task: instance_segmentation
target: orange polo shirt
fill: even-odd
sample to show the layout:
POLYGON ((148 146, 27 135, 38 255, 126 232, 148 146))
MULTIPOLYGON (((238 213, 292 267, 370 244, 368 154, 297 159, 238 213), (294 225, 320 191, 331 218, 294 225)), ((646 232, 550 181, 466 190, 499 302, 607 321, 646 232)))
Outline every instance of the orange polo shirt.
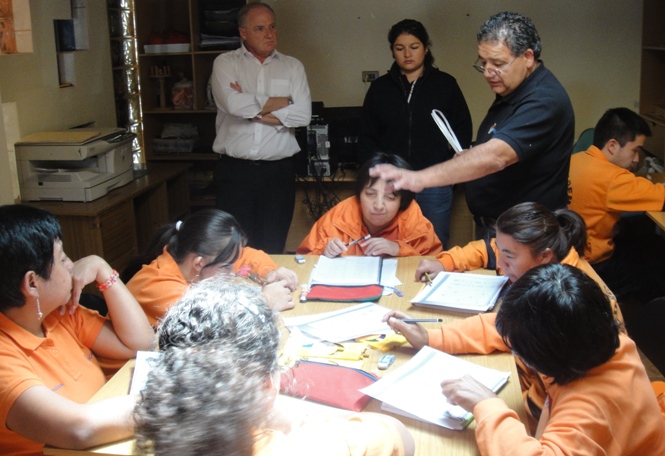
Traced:
POLYGON ((96 358, 90 349, 98 337, 105 320, 98 313, 80 306, 73 315, 59 316, 57 310, 48 315, 43 322, 45 337, 38 337, 25 330, 0 312, 0 454, 29 455, 41 455, 44 444, 31 441, 6 428, 6 421, 9 411, 18 397, 29 388, 40 385, 48 388, 60 395, 77 403, 85 403, 105 384, 105 377, 96 358))

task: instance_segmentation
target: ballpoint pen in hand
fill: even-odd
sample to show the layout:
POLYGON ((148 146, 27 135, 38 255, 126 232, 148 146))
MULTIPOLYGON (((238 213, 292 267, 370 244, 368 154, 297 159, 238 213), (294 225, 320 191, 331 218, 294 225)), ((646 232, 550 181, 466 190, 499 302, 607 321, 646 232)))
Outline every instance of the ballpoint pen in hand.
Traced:
POLYGON ((421 319, 411 318, 403 318, 405 319, 400 319, 402 322, 407 323, 417 323, 436 322, 443 322, 443 320, 439 318, 425 318, 421 319))
POLYGON ((368 234, 367 235, 363 237, 352 241, 344 245, 347 247, 351 246, 357 243, 361 242, 370 238, 371 236, 372 235, 368 234))

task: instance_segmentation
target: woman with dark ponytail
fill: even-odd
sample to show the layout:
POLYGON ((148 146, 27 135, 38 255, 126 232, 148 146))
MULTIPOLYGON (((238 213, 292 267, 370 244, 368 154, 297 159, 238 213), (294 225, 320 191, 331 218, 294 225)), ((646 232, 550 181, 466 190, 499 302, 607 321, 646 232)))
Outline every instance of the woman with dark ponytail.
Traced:
MULTIPOLYGON (((586 242, 586 228, 583 219, 576 213, 565 208, 554 211, 539 203, 527 202, 518 204, 502 213, 496 221, 496 239, 474 241, 463 247, 455 247, 438 255, 436 260, 421 260, 416 272, 416 280, 424 281, 426 272, 432 277, 443 271, 465 271, 483 268, 496 270, 497 274, 508 276, 511 283, 515 283, 523 274, 540 265, 555 263, 565 264, 581 270, 598 284, 610 303, 612 315, 625 333, 623 318, 615 296, 582 256, 586 242)), ((495 313, 487 313, 461 321, 453 331, 447 324, 436 330, 429 331, 419 325, 403 323, 400 318, 408 318, 402 312, 391 311, 384 318, 395 331, 400 331, 415 349, 428 345, 448 353, 490 353, 496 350, 506 351, 506 347, 494 325, 495 313)), ((522 363, 519 358, 515 358, 522 388, 525 393, 525 406, 533 430, 538 420, 546 395, 542 381, 537 373, 522 363)))
POLYGON ((232 215, 217 209, 205 209, 193 213, 184 220, 165 225, 159 228, 143 254, 135 258, 123 272, 123 279, 127 281, 127 286, 143 308, 154 327, 171 306, 181 297, 190 284, 218 274, 256 275, 264 285, 262 291, 273 311, 294 308, 291 294, 298 286, 298 278, 294 271, 276 265, 266 253, 246 246, 247 238, 236 219, 232 215))

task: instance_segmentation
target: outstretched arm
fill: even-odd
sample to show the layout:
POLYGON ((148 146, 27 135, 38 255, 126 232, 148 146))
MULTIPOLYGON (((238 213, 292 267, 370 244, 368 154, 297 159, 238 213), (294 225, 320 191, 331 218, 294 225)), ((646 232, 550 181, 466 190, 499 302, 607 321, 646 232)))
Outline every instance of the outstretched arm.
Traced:
POLYGON ((517 162, 518 156, 511 146, 499 139, 492 139, 486 143, 471 148, 456 156, 452 159, 419 171, 410 171, 385 164, 377 165, 370 170, 370 176, 393 181, 394 190, 404 189, 419 192, 426 188, 449 185, 474 180, 499 171, 517 162))

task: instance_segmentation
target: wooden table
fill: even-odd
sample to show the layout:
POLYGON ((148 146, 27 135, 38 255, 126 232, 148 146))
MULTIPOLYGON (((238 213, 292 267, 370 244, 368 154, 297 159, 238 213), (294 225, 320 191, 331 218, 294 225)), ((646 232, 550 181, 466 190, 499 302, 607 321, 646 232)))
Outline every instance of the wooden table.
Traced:
MULTIPOLYGON (((439 426, 400 416, 393 415, 405 424, 415 438, 417 456, 479 455, 475 439, 476 422, 472 422, 467 429, 460 431, 449 430, 439 426)), ((448 322, 463 318, 467 318, 470 314, 435 310, 422 307, 412 306, 409 301, 420 290, 423 285, 414 281, 415 270, 421 258, 417 257, 399 258, 397 275, 404 285, 397 287, 405 292, 401 299, 394 294, 382 297, 378 303, 385 307, 404 311, 415 317, 429 318, 436 317, 448 322)), ((499 397, 506 401, 509 407, 516 410, 522 422, 526 423, 526 417, 514 359, 510 353, 487 355, 464 355, 459 357, 486 367, 511 372, 509 382, 499 393, 499 397)), ((83 451, 65 450, 48 447, 43 451, 47 455, 134 455, 134 441, 130 440, 83 451)), ((90 401, 125 394, 129 391, 133 362, 132 360, 112 378, 90 401)), ((294 295, 295 308, 283 314, 290 316, 304 315, 341 309, 349 304, 321 302, 300 303, 298 290, 294 295)), ((301 283, 306 283, 313 267, 317 263, 318 256, 307 255, 305 264, 297 264, 292 255, 272 255, 277 264, 292 269, 298 274, 301 283)), ((416 350, 406 345, 392 350, 398 356, 393 366, 399 366, 412 357, 416 350)), ((365 360, 364 370, 382 373, 376 369, 377 361, 383 353, 377 350, 371 350, 371 355, 365 360)), ((381 413, 381 402, 373 399, 364 410, 381 413)), ((279 319, 278 325, 282 333, 282 345, 286 342, 288 331, 279 319)), ((438 323, 430 323, 427 327, 435 328, 438 323)), ((477 271, 481 273, 494 273, 489 271, 477 271)))
MULTIPOLYGON (((659 211, 647 211, 648 218, 651 218, 660 229, 665 231, 665 212, 659 211)), ((651 173, 646 177, 655 183, 665 183, 665 173, 651 173)))

